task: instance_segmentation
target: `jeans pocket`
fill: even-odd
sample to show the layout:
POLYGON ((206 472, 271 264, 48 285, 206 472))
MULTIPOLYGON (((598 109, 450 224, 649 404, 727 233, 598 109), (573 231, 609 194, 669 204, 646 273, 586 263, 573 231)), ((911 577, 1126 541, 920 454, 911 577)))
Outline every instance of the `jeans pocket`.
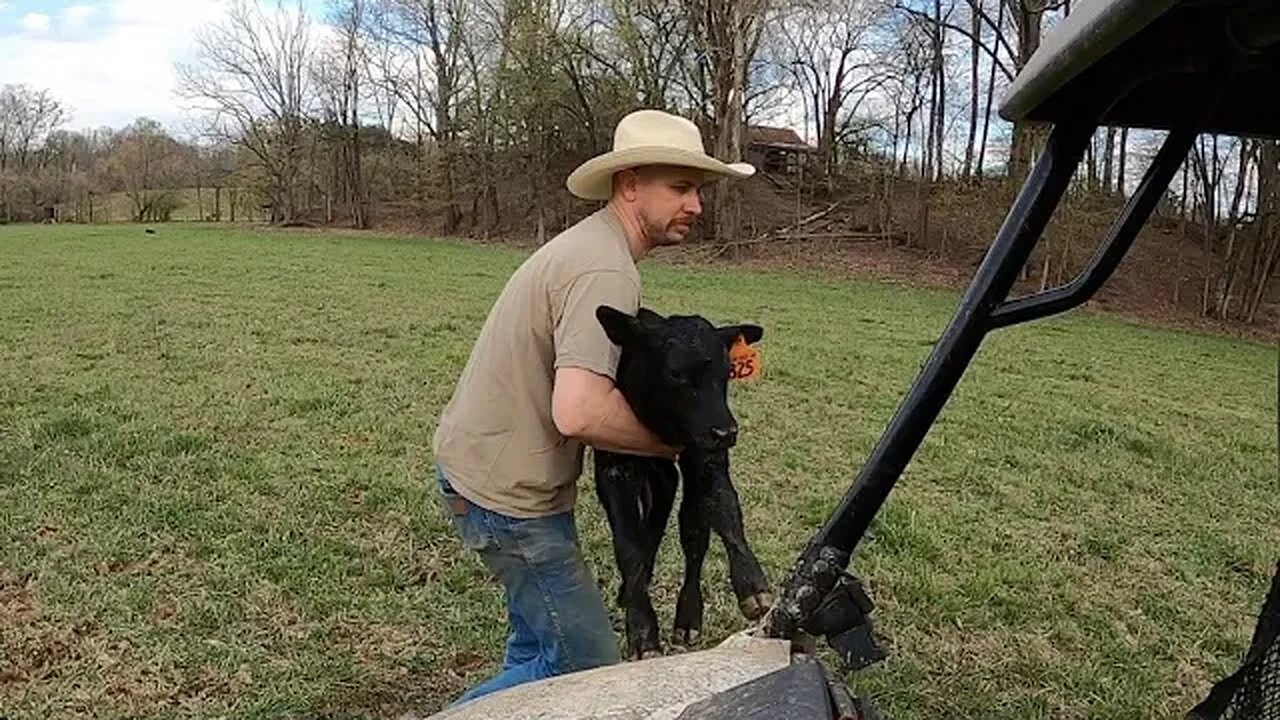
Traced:
POLYGON ((437 471, 438 482, 437 493, 441 501, 444 510, 452 517, 459 517, 467 515, 471 508, 470 503, 458 493, 454 489, 442 472, 437 471))
POLYGON ((489 513, 484 509, 475 505, 454 490, 443 472, 437 468, 438 486, 438 493, 443 509, 449 517, 464 546, 474 551, 481 552, 498 548, 498 541, 488 519, 489 513))

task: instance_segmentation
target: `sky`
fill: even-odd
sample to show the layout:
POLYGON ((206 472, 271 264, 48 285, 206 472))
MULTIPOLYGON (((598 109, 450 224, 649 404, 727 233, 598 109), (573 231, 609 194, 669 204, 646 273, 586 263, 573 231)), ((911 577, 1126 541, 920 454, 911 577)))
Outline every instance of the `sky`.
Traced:
MULTIPOLYGON (((194 49, 194 33, 201 25, 218 19, 225 12, 226 0, 0 0, 0 84, 24 83, 38 89, 46 89, 69 109, 69 129, 125 125, 142 115, 161 122, 177 133, 187 125, 180 99, 174 95, 176 80, 175 62, 189 59, 194 49)), ((324 0, 307 0, 308 10, 323 12, 324 0)))

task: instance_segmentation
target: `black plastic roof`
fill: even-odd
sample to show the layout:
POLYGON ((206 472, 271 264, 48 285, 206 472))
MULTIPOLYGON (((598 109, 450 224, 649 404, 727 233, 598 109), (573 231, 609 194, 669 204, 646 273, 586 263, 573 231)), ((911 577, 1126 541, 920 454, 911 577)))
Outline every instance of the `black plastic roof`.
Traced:
POLYGON ((1006 120, 1036 120, 1049 122, 1094 121, 1107 125, 1167 129, 1184 124, 1204 132, 1280 138, 1280 0, 1085 0, 1047 34, 1045 41, 1015 80, 999 111, 1006 120))

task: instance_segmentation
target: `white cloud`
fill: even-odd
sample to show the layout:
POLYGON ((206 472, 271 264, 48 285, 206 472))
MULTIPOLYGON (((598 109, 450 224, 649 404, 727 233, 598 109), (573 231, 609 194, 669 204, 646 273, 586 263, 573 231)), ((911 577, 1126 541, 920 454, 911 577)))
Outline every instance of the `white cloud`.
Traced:
POLYGON ((0 2, 0 12, 2 12, 8 10, 11 6, 9 3, 5 2, 0 2))
POLYGON ((84 25, 97 14, 98 8, 92 5, 71 5, 64 9, 62 13, 63 20, 70 26, 77 27, 84 25))
POLYGON ((50 30, 50 22, 51 18, 48 14, 32 12, 24 15, 21 19, 20 24, 23 29, 31 33, 44 33, 50 30))
MULTIPOLYGON (((220 16, 225 6, 223 0, 182 0, 179 12, 173 0, 118 0, 100 5, 95 12, 67 9, 62 17, 69 25, 73 16, 92 21, 72 31, 64 32, 61 22, 49 32, 0 35, 0 83, 25 83, 37 88, 46 88, 71 111, 70 127, 76 129, 106 125, 119 127, 144 114, 179 131, 183 117, 179 99, 172 94, 177 82, 174 62, 191 58, 195 28, 220 16)), ((51 25, 45 15, 46 30, 51 25)))

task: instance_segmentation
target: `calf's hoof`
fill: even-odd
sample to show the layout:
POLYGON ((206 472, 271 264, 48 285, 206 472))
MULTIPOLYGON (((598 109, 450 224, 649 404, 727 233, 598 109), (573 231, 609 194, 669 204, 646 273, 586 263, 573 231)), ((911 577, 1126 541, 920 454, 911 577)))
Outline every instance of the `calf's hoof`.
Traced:
POLYGON ((696 643, 700 636, 700 630, 692 628, 675 628, 674 633, 673 642, 685 648, 690 648, 696 643))
POLYGON ((771 594, 766 592, 762 592, 743 598, 739 603, 740 610, 746 619, 753 621, 760 619, 773 606, 773 598, 771 594))
POLYGON ((656 637, 647 635, 639 638, 634 638, 628 642, 628 649, 627 656, 629 660, 638 660, 649 659, 655 657, 659 657, 663 655, 662 647, 660 642, 656 637))

